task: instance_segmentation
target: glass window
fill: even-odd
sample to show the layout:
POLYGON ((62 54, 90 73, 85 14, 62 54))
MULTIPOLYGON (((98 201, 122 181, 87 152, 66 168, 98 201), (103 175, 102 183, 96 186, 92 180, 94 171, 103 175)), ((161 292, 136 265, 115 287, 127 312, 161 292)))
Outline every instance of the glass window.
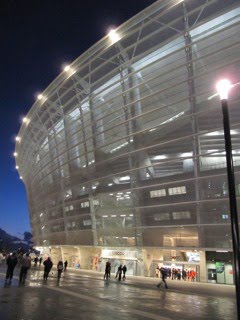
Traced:
POLYGON ((86 202, 81 203, 81 207, 84 208, 90 207, 89 206, 89 201, 84 201, 86 202))
POLYGON ((227 220, 229 218, 228 214, 222 214, 222 219, 227 220))
POLYGON ((173 217, 173 219, 190 219, 191 217, 190 212, 188 211, 183 211, 181 212, 174 212, 172 213, 173 217))
POLYGON ((168 191, 169 195, 184 194, 186 194, 186 187, 184 186, 179 186, 181 187, 177 187, 169 188, 168 191))
POLYGON ((169 213, 162 213, 158 214, 154 214, 154 220, 156 221, 169 220, 170 218, 170 217, 169 213))
POLYGON ((159 189, 161 190, 156 190, 150 191, 150 197, 152 198, 157 197, 161 197, 166 196, 166 189, 159 189))
POLYGON ((92 225, 92 221, 90 220, 83 220, 83 224, 84 226, 88 226, 92 225))

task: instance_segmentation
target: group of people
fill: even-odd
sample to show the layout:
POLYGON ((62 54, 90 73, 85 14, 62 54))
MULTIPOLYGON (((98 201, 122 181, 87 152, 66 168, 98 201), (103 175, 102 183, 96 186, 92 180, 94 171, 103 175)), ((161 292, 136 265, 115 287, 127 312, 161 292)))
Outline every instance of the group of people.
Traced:
MULTIPOLYGON (((44 273, 43 278, 46 282, 47 281, 49 274, 52 268, 53 264, 50 257, 49 257, 43 262, 44 268, 44 273)), ((57 277, 58 281, 59 281, 61 277, 62 271, 66 271, 67 270, 68 262, 66 259, 64 263, 62 262, 64 261, 60 260, 59 261, 57 265, 57 277)))
POLYGON ((41 257, 38 258, 37 255, 34 259, 34 266, 36 267, 39 262, 39 266, 41 266, 43 258, 41 257))
POLYGON ((126 278, 126 275, 127 269, 126 265, 120 265, 118 268, 115 278, 119 280, 117 281, 121 281, 121 277, 123 280, 127 279, 126 278), (123 278, 122 278, 122 274, 123 274, 123 278))
MULTIPOLYGON (((165 268, 166 272, 166 278, 170 278, 172 280, 181 280, 181 279, 185 281, 194 281, 196 280, 196 276, 197 274, 195 270, 191 269, 188 270, 182 269, 183 270, 174 268, 173 269, 167 268, 165 268)), ((159 272, 161 277, 161 273, 159 268, 157 265, 156 270, 156 276, 159 277, 159 272)))
POLYGON ((27 274, 28 271, 31 266, 31 257, 30 257, 28 252, 24 255, 17 256, 16 252, 13 252, 12 254, 7 257, 6 262, 7 266, 6 277, 5 282, 7 282, 11 283, 13 276, 14 270, 17 264, 19 263, 20 266, 19 283, 24 283, 26 278, 27 274))
MULTIPOLYGON (((19 280, 19 284, 23 284, 24 283, 27 276, 28 270, 30 269, 32 260, 29 254, 30 253, 16 255, 18 254, 14 252, 8 256, 6 260, 7 268, 5 282, 10 284, 12 280, 15 268, 18 264, 20 267, 19 280)), ((50 257, 48 257, 43 261, 44 269, 43 280, 47 280, 50 272, 53 266, 53 263, 50 257)), ((62 272, 67 270, 68 262, 66 259, 64 263, 60 260, 57 265, 57 270, 58 274, 57 278, 59 282, 62 272)), ((33 261, 34 261, 34 266, 37 266, 38 261, 40 267, 42 262, 42 257, 39 258, 39 260, 36 256, 33 261)))
MULTIPOLYGON (((126 279, 126 275, 127 269, 126 265, 119 265, 119 266, 116 273, 115 278, 116 279, 118 279, 118 281, 121 281, 121 279, 125 280, 126 279), (123 278, 122 276, 123 274, 123 278)), ((108 260, 108 262, 106 262, 105 270, 104 279, 110 279, 111 273, 111 264, 108 260)))

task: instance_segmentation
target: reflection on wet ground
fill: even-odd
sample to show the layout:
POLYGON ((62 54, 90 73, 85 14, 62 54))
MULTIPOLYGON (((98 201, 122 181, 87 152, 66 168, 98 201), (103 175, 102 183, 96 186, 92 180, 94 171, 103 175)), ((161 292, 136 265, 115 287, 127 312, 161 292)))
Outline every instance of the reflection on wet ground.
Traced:
POLYGON ((120 320, 131 319, 135 320, 148 319, 168 320, 173 319, 183 320, 194 319, 223 319, 232 320, 237 319, 235 303, 234 287, 219 285, 187 283, 175 281, 169 281, 169 289, 158 289, 156 285, 157 279, 129 277, 125 282, 120 283, 113 278, 109 280, 103 280, 103 275, 94 272, 74 271, 69 270, 64 273, 58 284, 56 270, 52 271, 47 282, 43 282, 43 268, 32 268, 24 285, 18 285, 18 278, 19 270, 15 269, 15 276, 11 284, 4 282, 5 269, 1 266, 0 271, 0 320, 36 320, 89 319, 120 320))

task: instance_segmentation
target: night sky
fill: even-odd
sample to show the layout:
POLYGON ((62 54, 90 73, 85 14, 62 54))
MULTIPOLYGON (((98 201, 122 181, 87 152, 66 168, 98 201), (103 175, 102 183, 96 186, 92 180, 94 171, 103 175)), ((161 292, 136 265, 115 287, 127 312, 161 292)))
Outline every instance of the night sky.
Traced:
POLYGON ((63 65, 70 63, 100 39, 105 36, 109 27, 117 27, 130 18, 154 2, 155 0, 56 0, 0 0, 0 60, 1 64, 0 81, 1 130, 0 151, 1 170, 0 175, 0 227, 9 233, 21 237, 24 231, 31 231, 30 227, 26 195, 24 186, 20 179, 16 170, 13 154, 15 146, 15 137, 19 130, 22 118, 28 111, 34 103, 36 95, 44 90, 62 70, 63 65))

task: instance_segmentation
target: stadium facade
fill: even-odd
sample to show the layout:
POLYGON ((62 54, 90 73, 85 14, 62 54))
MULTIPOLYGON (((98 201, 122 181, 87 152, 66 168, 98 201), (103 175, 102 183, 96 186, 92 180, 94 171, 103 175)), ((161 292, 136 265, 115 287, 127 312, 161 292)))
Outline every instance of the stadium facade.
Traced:
POLYGON ((228 190, 221 106, 215 88, 216 83, 220 78, 227 77, 234 83, 229 100, 229 107, 238 204, 240 192, 240 112, 239 108, 240 40, 240 3, 235 0, 184 0, 160 0, 151 5, 90 48, 62 72, 38 98, 25 118, 18 134, 15 151, 17 168, 26 188, 34 243, 43 253, 51 254, 54 262, 60 259, 67 259, 72 267, 80 264, 81 268, 103 270, 106 261, 110 260, 114 269, 122 262, 128 265, 128 274, 153 276, 156 265, 196 270, 198 281, 209 281, 232 284, 232 248, 228 190))

